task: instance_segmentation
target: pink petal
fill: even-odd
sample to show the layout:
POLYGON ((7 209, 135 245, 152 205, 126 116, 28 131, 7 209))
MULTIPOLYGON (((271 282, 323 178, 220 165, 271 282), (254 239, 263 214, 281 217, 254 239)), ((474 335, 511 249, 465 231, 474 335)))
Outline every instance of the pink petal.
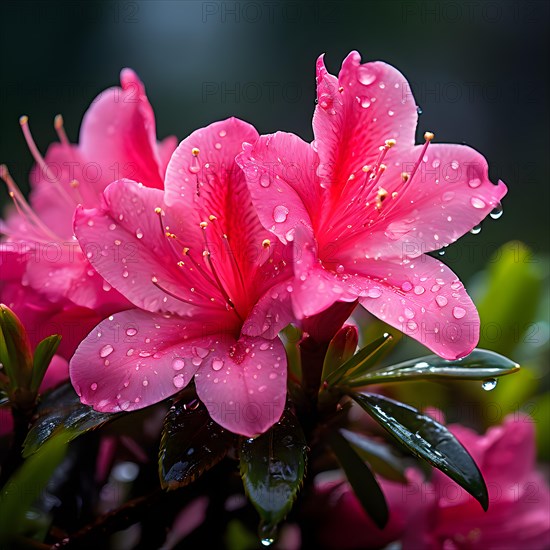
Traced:
POLYGON ((79 346, 70 363, 71 380, 83 403, 93 406, 98 411, 113 412, 139 409, 158 402, 175 393, 187 385, 209 352, 209 348, 214 346, 214 336, 208 336, 210 328, 205 321, 178 318, 152 314, 141 310, 128 310, 102 321, 79 346))
POLYGON ((72 221, 76 205, 80 203, 87 207, 99 206, 100 193, 113 175, 112 171, 107 178, 102 177, 104 170, 84 159, 77 146, 57 143, 53 143, 49 147, 45 156, 45 161, 51 172, 45 173, 39 166, 35 165, 31 172, 32 187, 30 197, 30 203, 33 209, 47 227, 62 239, 70 240, 73 234, 72 221), (60 185, 65 192, 63 196, 59 191, 60 185), (76 179, 78 187, 70 186, 76 179), (67 200, 67 195, 71 198, 72 202, 67 200))
POLYGON ((317 157, 311 146, 293 134, 278 132, 272 135, 261 136, 254 146, 245 146, 243 153, 237 157, 237 161, 244 171, 253 202, 263 225, 279 237, 283 243, 293 240, 293 232, 295 228, 302 225, 311 229, 313 220, 319 215, 319 208, 321 201, 321 191, 316 174, 319 162, 317 157))
POLYGON ((154 115, 150 104, 145 94, 144 86, 135 73, 129 69, 124 69, 121 73, 121 88, 115 87, 106 90, 97 97, 83 119, 80 135, 80 149, 83 157, 99 164, 101 178, 105 185, 110 181, 125 178, 134 179, 149 187, 162 188, 164 171, 160 164, 160 160, 156 145, 156 133, 154 115))
POLYGON ((290 287, 291 288, 291 279, 289 278, 273 286, 257 301, 243 325, 241 332, 246 335, 253 336, 259 336, 271 340, 277 337, 278 333, 291 322, 295 319, 292 310, 290 287))
POLYGON ((218 344, 195 376, 197 393, 208 409, 212 418, 222 426, 231 431, 251 438, 264 432, 280 419, 286 401, 286 355, 282 343, 277 339, 269 341, 262 338, 243 337, 232 343, 218 344))
POLYGON ((411 263, 403 265, 384 261, 375 261, 365 262, 360 269, 373 283, 360 300, 361 304, 371 313, 424 345, 443 358, 454 359, 465 356, 472 351, 479 339, 479 318, 475 307, 462 284, 451 270, 436 259, 425 255, 411 263))
POLYGON ((357 299, 357 294, 349 280, 342 279, 338 273, 326 269, 318 258, 315 244, 304 229, 298 228, 295 233, 294 266, 295 278, 292 284, 292 301, 295 313, 298 318, 313 316, 323 311, 336 302, 341 301, 351 302, 357 299))
POLYGON ((259 135, 252 126, 235 118, 230 118, 194 132, 181 143, 172 158, 167 170, 165 199, 167 204, 178 211, 178 216, 188 220, 188 234, 193 232, 201 240, 206 240, 210 258, 227 292, 242 314, 250 305, 240 303, 245 293, 251 291, 244 286, 253 276, 263 253, 262 243, 271 236, 261 225, 253 205, 242 171, 235 162, 235 155, 242 151, 243 142, 255 142, 259 135), (198 227, 203 221, 204 229, 198 227))
POLYGON ((372 165, 378 156, 380 147, 389 139, 397 140, 396 151, 413 146, 417 119, 416 106, 406 79, 398 70, 382 62, 361 64, 360 55, 353 50, 344 61, 336 84, 334 78, 327 73, 321 56, 317 62, 317 93, 318 101, 313 120, 316 147, 323 168, 322 179, 327 186, 336 185, 334 192, 338 194, 350 175, 360 171, 364 165, 372 165))
POLYGON ((323 481, 333 472, 326 472, 318 475, 315 481, 316 486, 319 526, 319 538, 327 548, 339 550, 365 548, 383 548, 402 536, 408 522, 415 511, 426 506, 426 497, 421 490, 423 477, 416 471, 410 468, 406 473, 408 483, 407 485, 378 478, 389 508, 389 522, 383 530, 378 528, 364 510, 349 484, 343 479, 343 475, 334 474, 335 480, 323 481))
POLYGON ((405 257, 412 258, 452 243, 482 221, 499 203, 508 190, 504 183, 492 184, 488 178, 488 166, 483 156, 473 149, 462 145, 430 144, 417 172, 410 182, 404 184, 400 177, 401 171, 410 173, 421 152, 421 145, 400 156, 394 156, 392 148, 388 153, 388 168, 379 182, 390 195, 396 191, 398 197, 386 199, 379 214, 367 232, 359 235, 361 242, 357 247, 356 254, 367 253, 372 257, 379 254, 387 258, 405 257))
MULTIPOLYGON (((101 209, 77 210, 75 217, 75 233, 90 262, 107 281, 138 307, 151 311, 165 311, 185 314, 193 308, 193 304, 202 304, 211 311, 217 306, 220 318, 227 316, 225 304, 217 294, 208 294, 219 298, 218 302, 212 303, 206 297, 195 296, 192 284, 185 284, 189 271, 178 266, 178 261, 185 259, 181 252, 182 246, 189 245, 201 262, 203 243, 190 241, 176 244, 164 234, 155 208, 163 206, 163 192, 146 188, 127 180, 122 180, 109 186, 104 193, 104 204, 101 209)), ((188 235, 171 216, 166 224, 179 235, 188 235)), ((201 284, 201 278, 197 276, 197 287, 201 284)))

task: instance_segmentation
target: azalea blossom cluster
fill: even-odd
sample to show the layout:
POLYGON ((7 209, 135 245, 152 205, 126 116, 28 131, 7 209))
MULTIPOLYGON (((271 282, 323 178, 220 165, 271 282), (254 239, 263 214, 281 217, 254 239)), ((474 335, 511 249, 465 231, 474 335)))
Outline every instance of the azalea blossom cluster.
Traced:
POLYGON ((412 95, 403 96, 405 77, 383 62, 362 64, 358 52, 350 53, 337 76, 328 73, 321 56, 317 62, 317 103, 313 117, 314 142, 308 143, 288 132, 260 135, 251 124, 231 117, 195 131, 178 144, 174 137, 157 142, 154 116, 142 83, 131 69, 121 71, 121 86, 104 91, 84 116, 78 144, 69 143, 60 118, 54 123, 60 139, 42 156, 32 137, 27 117, 20 119, 22 130, 35 160, 28 202, 4 166, 1 171, 14 205, 2 225, 0 299, 18 314, 35 342, 48 330, 64 335, 59 353, 70 361, 70 379, 82 402, 104 412, 130 411, 151 405, 179 392, 193 380, 198 396, 218 424, 239 435, 254 436, 264 432, 280 419, 287 397, 287 358, 278 333, 288 325, 326 324, 334 304, 357 304, 449 360, 467 355, 477 344, 480 323, 476 309, 455 273, 428 253, 447 246, 481 222, 500 202, 507 190, 503 182, 491 183, 485 158, 470 147, 433 143, 435 135, 426 131, 423 144, 415 145, 418 111, 412 95))

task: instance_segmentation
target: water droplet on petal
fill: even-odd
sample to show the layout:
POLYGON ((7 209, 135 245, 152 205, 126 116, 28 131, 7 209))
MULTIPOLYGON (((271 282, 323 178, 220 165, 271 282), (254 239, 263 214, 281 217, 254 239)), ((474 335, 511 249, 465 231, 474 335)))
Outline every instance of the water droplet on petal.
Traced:
POLYGON ((93 391, 97 390, 98 384, 94 382, 90 385, 90 389, 93 391))
POLYGON ((194 155, 191 160, 191 163, 189 167, 189 171, 194 174, 196 174, 201 171, 200 170, 200 164, 198 158, 194 155))
POLYGON ((466 315, 466 311, 464 308, 457 306, 453 308, 453 315, 456 319, 460 319, 464 317, 466 315))
POLYGON ((413 287, 413 286, 409 281, 405 281, 401 286, 401 289, 405 292, 409 292, 413 287))
POLYGON ((274 208, 273 215, 273 217, 275 222, 280 223, 285 222, 287 218, 289 212, 288 208, 282 205, 279 205, 274 208))
POLYGON ((367 296, 371 298, 377 298, 381 296, 382 295, 382 291, 379 288, 375 287, 370 289, 369 289, 367 293, 367 296))
POLYGON ((183 374, 179 374, 173 377, 173 383, 176 388, 180 388, 183 387, 184 383, 184 378, 183 374))
POLYGON ((438 295, 437 297, 436 295, 436 300, 437 304, 441 307, 444 307, 446 304, 447 306, 448 301, 446 297, 442 295, 438 295))
POLYGON ((136 231, 136 236, 138 239, 142 239, 143 238, 143 234, 142 230, 138 228, 136 231))
POLYGON ((126 334, 129 336, 135 336, 137 334, 138 330, 135 328, 129 328, 126 330, 126 334))
POLYGON ((411 319, 414 318, 415 314, 415 313, 412 309, 408 308, 405 308, 404 313, 404 314, 407 319, 411 319))
POLYGON ((267 172, 263 173, 262 173, 260 177, 260 185, 265 188, 269 187, 271 183, 271 177, 269 173, 267 172))
POLYGON ((483 381, 482 384, 482 389, 486 391, 491 391, 496 388, 497 384, 497 380, 493 378, 492 379, 488 379, 483 381))
POLYGON ((366 86, 370 85, 375 82, 376 78, 376 73, 373 72, 371 68, 365 65, 362 65, 357 68, 357 78, 360 83, 366 86))
POLYGON ((101 348, 99 354, 101 358, 105 358, 111 354, 114 350, 113 346, 108 344, 101 348))
POLYGON ((184 360, 180 358, 177 358, 173 360, 172 364, 172 368, 177 371, 181 370, 185 367, 185 363, 184 360))
POLYGON ((224 365, 224 361, 221 359, 214 359, 212 363, 212 369, 216 371, 218 371, 222 369, 224 365))
POLYGON ((417 286, 415 286, 414 291, 415 294, 420 295, 424 293, 425 292, 425 288, 419 285, 417 286))
POLYGON ((474 178, 469 180, 468 185, 472 188, 478 188, 481 184, 481 180, 478 178, 474 178))
POLYGON ((477 197, 472 197, 470 201, 472 206, 477 209, 481 209, 486 207, 486 203, 481 199, 477 197))

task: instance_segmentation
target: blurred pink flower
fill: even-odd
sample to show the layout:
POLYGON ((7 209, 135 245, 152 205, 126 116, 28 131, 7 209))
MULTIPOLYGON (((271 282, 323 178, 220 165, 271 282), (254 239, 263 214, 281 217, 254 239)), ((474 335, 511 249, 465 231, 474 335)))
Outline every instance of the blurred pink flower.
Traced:
POLYGON ((84 249, 96 242, 99 252, 90 257, 91 263, 105 279, 137 307, 115 315, 99 324, 79 347, 70 364, 71 379, 83 402, 101 411, 135 410, 150 405, 178 392, 194 378, 198 395, 218 423, 232 431, 249 436, 263 432, 279 419, 286 399, 286 355, 277 334, 290 320, 291 311, 287 288, 290 278, 280 242, 270 243, 270 233, 262 227, 253 207, 243 174, 234 160, 244 141, 254 142, 258 135, 255 129, 245 122, 232 118, 195 131, 178 146, 168 166, 164 193, 127 180, 116 181, 106 189, 100 208, 78 210, 75 219, 75 234, 84 249))
MULTIPOLYGON (((68 361, 57 354, 52 359, 47 369, 38 392, 42 393, 55 387, 67 379, 69 374, 68 361)), ((13 419, 10 406, 7 404, 0 408, 0 438, 8 435, 12 432, 13 426, 13 419)))
POLYGON ((460 549, 477 550, 544 550, 550 547, 550 489, 546 481, 535 469, 536 446, 533 419, 526 415, 521 414, 517 416, 508 416, 500 426, 490 428, 484 436, 460 425, 451 425, 450 429, 472 455, 484 476, 489 492, 489 510, 484 514, 477 502, 460 487, 439 471, 435 471, 431 483, 420 486, 419 492, 423 493, 425 505, 408 526, 403 541, 403 549, 450 550, 460 549))
POLYGON ((313 120, 314 142, 309 144, 292 134, 279 132, 261 137, 255 144, 246 145, 237 162, 244 168, 253 201, 263 225, 277 235, 282 242, 294 241, 296 252, 292 299, 295 312, 299 317, 316 314, 337 301, 359 301, 368 311, 422 343, 444 358, 452 359, 466 355, 476 346, 479 334, 479 318, 474 305, 454 273, 439 261, 425 254, 449 245, 482 221, 508 191, 502 181, 496 186, 489 181, 487 162, 478 152, 464 145, 430 144, 434 134, 426 133, 424 145, 414 146, 418 111, 406 80, 396 69, 382 62, 361 64, 359 54, 353 51, 344 61, 338 78, 328 73, 320 56, 317 65, 317 104, 313 120))
POLYGON ((422 497, 419 491, 410 490, 419 486, 422 480, 420 473, 410 468, 406 473, 407 485, 377 477, 388 503, 389 513, 388 523, 384 529, 379 529, 365 511, 342 473, 339 472, 334 480, 326 480, 326 475, 319 475, 315 482, 316 488, 315 517, 318 524, 318 541, 322 548, 347 550, 360 549, 373 549, 382 548, 403 536, 409 518, 422 503, 422 497))
POLYGON ((49 146, 46 156, 42 157, 30 133, 27 117, 20 118, 23 132, 36 163, 31 174, 32 188, 28 204, 3 165, 1 177, 6 181, 15 206, 5 222, 0 222, 0 230, 6 237, 0 248, 2 271, 0 278, 0 297, 19 315, 30 333, 39 332, 44 338, 44 320, 51 326, 50 317, 61 315, 54 324, 65 339, 62 345, 67 357, 73 352, 78 342, 100 318, 130 306, 126 299, 103 280, 91 266, 74 238, 72 224, 75 208, 79 203, 89 207, 99 206, 100 194, 109 183, 121 177, 131 177, 150 187, 161 188, 168 160, 176 145, 174 137, 157 144, 154 116, 142 83, 133 71, 125 68, 121 73, 121 88, 114 87, 104 91, 95 99, 83 119, 78 146, 68 142, 60 116, 55 119, 60 141, 49 146))

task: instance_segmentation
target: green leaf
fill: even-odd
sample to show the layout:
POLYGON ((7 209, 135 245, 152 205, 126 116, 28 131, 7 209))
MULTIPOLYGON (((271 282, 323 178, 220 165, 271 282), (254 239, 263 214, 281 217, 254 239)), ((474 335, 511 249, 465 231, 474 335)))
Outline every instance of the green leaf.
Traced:
POLYGON ((49 365, 56 352, 61 341, 61 335, 52 335, 43 340, 37 345, 34 353, 31 386, 32 391, 37 392, 49 365))
POLYGON ((31 428, 24 443, 23 456, 27 457, 35 453, 54 435, 58 436, 57 439, 67 442, 120 416, 119 414, 97 412, 87 405, 83 405, 69 382, 44 395, 38 409, 38 417, 31 428))
POLYGON ((351 325, 342 327, 333 338, 329 344, 324 360, 321 380, 323 381, 327 379, 331 373, 351 358, 357 347, 358 339, 358 332, 356 327, 351 325))
POLYGON ((467 451, 448 429, 428 416, 409 406, 379 395, 367 393, 362 394, 350 393, 351 397, 371 416, 385 429, 416 456, 425 460, 446 474, 479 501, 485 511, 488 507, 488 499, 487 488, 477 465, 467 451))
POLYGON ((0 547, 4 547, 1 542, 8 541, 12 537, 20 533, 24 523, 26 513, 34 502, 40 495, 54 471, 65 455, 67 444, 62 437, 54 437, 42 446, 38 452, 27 460, 23 464, 13 475, 2 489, 0 495, 0 547))
POLYGON ((171 408, 165 418, 159 451, 159 474, 162 487, 170 490, 187 485, 192 482, 223 459, 236 437, 211 419, 206 407, 196 398, 178 400, 171 408))
POLYGON ((359 351, 331 374, 326 381, 329 386, 335 386, 341 380, 352 376, 356 377, 373 367, 385 351, 386 347, 393 338, 391 334, 385 333, 383 336, 370 343, 359 351))
POLYGON ((379 474, 387 479, 401 483, 408 483, 405 474, 405 466, 389 447, 385 444, 371 439, 360 433, 350 431, 343 428, 339 430, 341 435, 350 443, 360 457, 368 462, 374 472, 379 474))
POLYGON ((445 378, 458 379, 481 380, 489 379, 517 372, 520 368, 518 364, 503 356, 491 351, 479 349, 475 349, 466 358, 448 361, 436 355, 431 355, 374 370, 358 377, 349 377, 344 383, 350 387, 356 387, 387 382, 408 381, 422 379, 441 379, 445 378))
POLYGON ((30 382, 32 367, 32 353, 27 333, 24 328, 19 319, 6 305, 0 303, 0 361, 10 381, 10 393, 20 388, 27 389, 30 387, 30 382))
POLYGON ((524 244, 518 241, 512 241, 499 248, 491 259, 487 273, 487 282, 483 296, 475 300, 481 321, 480 339, 479 346, 493 349, 505 355, 512 355, 519 343, 523 342, 525 332, 532 329, 543 286, 542 260, 538 257, 524 244))
POLYGON ((285 348, 287 357, 288 373, 298 381, 302 381, 302 368, 299 344, 302 338, 302 330, 291 323, 278 333, 285 348))
POLYGON ((258 512, 266 528, 277 525, 287 514, 290 510, 297 493, 302 483, 306 465, 306 440, 298 420, 291 411, 287 409, 280 420, 265 433, 254 439, 247 439, 242 442, 240 453, 240 471, 246 493, 258 512))
POLYGON ((353 449, 346 439, 337 431, 330 431, 326 436, 329 444, 346 475, 349 482, 361 504, 366 512, 373 520, 379 529, 383 529, 387 524, 389 517, 389 513, 386 501, 383 493, 369 467, 363 460, 353 449))

